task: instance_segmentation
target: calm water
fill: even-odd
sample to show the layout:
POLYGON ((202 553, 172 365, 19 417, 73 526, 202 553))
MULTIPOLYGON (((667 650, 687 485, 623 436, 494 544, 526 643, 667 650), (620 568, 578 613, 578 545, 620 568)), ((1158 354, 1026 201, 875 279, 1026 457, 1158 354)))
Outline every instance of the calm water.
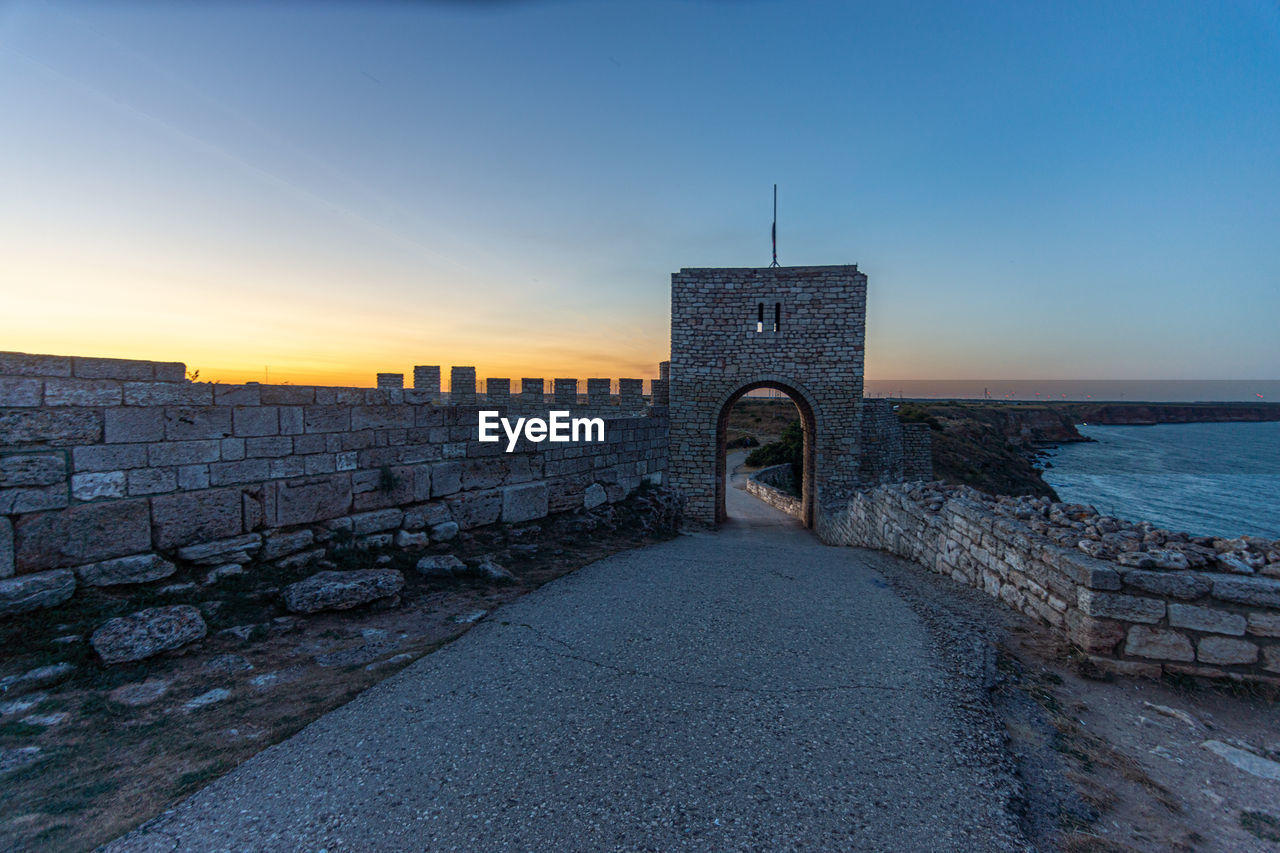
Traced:
POLYGON ((1152 426, 1079 426, 1079 431, 1096 442, 1064 445, 1053 451, 1052 466, 1043 475, 1064 501, 1092 504, 1103 512, 1134 521, 1147 520, 1169 529, 1224 536, 1253 535, 1280 539, 1280 422, 1243 423, 1164 424, 1152 426))

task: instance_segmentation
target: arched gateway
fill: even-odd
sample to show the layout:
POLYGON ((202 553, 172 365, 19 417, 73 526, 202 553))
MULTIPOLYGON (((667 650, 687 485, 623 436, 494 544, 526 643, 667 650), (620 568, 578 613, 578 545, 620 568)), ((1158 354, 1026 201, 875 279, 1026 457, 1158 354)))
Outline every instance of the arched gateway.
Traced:
POLYGON ((870 418, 874 431, 864 431, 863 377, 867 278, 854 265, 769 268, 683 269, 671 277, 670 480, 688 495, 688 517, 710 525, 724 518, 724 450, 728 412, 738 398, 757 387, 782 390, 797 404, 805 434, 804 522, 822 535, 824 528, 836 522, 856 487, 870 481, 903 477, 903 440, 895 418, 870 418), (896 471, 884 452, 896 446, 896 471))

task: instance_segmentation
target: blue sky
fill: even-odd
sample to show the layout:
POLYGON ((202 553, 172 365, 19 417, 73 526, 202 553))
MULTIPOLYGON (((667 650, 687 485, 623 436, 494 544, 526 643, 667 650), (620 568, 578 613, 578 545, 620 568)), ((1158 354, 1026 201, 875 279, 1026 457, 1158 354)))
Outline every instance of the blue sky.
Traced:
POLYGON ((448 3, 10 3, 0 6, 0 279, 9 310, 0 315, 0 349, 183 359, 209 378, 257 378, 262 365, 293 381, 346 381, 419 363, 476 364, 481 375, 651 375, 668 348, 668 274, 682 266, 767 266, 771 184, 779 183, 782 264, 858 263, 870 275, 869 378, 1280 378, 1280 7, 1275 3, 448 3))

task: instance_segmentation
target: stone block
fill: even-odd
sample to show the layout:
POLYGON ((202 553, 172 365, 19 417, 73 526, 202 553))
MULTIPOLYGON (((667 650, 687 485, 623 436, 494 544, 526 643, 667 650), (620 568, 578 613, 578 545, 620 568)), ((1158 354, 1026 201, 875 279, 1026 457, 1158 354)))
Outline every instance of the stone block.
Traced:
POLYGON ((51 446, 94 444, 102 439, 102 415, 98 410, 74 408, 62 409, 28 408, 0 410, 0 446, 11 445, 41 444, 51 446))
POLYGON ((305 550, 313 544, 315 537, 311 530, 305 529, 299 531, 289 532, 277 532, 268 534, 267 538, 261 553, 261 559, 269 561, 305 550))
POLYGON ((440 503, 432 503, 405 510, 402 525, 405 530, 415 531, 425 529, 451 520, 447 507, 440 503))
POLYGON ((331 406, 308 406, 303 409, 303 425, 305 433, 347 432, 351 427, 351 408, 347 406, 329 405, 331 406))
POLYGON ((1097 617, 1118 619, 1122 621, 1155 624, 1165 617, 1165 602, 1160 600, 1106 592, 1101 592, 1082 587, 1078 591, 1077 597, 1078 605, 1085 614, 1097 617))
POLYGON ((238 535, 242 529, 241 495, 238 489, 223 488, 153 497, 151 501, 152 537, 156 548, 168 549, 200 542, 216 540, 238 535))
POLYGON ((399 571, 387 569, 378 570, 334 571, 321 572, 303 581, 289 585, 283 591, 284 604, 290 611, 298 613, 312 613, 332 609, 347 609, 388 597, 397 596, 404 587, 404 577, 399 571))
POLYGON ((143 496, 163 493, 177 490, 177 470, 172 468, 145 468, 128 471, 128 495, 133 496, 143 496))
POLYGON ((496 490, 460 493, 446 500, 452 518, 461 530, 466 530, 498 521, 502 510, 502 493, 496 490))
POLYGON ((269 526, 285 527, 304 524, 310 524, 344 516, 350 511, 352 496, 350 474, 338 474, 284 481, 278 483, 276 505, 277 518, 269 526))
POLYGON ((151 545, 150 516, 145 498, 78 505, 68 509, 25 516, 19 519, 15 527, 16 549, 16 565, 20 570, 31 571, 80 565, 105 559, 136 554, 149 550, 151 545))
POLYGON ((256 531, 274 526, 274 520, 277 515, 277 505, 278 485, 274 483, 262 483, 241 488, 242 525, 246 532, 256 531))
POLYGON ((293 385, 262 385, 261 390, 261 398, 263 405, 288 406, 306 406, 313 405, 316 401, 316 388, 311 386, 293 385))
POLYGON ((1189 639, 1181 633, 1139 625, 1130 628, 1124 650, 1125 654, 1154 659, 1190 662, 1195 660, 1195 652, 1189 639))
POLYGON ((87 586, 101 587, 119 585, 145 583, 165 578, 174 574, 176 570, 174 564, 153 553, 147 553, 82 565, 76 568, 75 572, 81 583, 87 586))
POLYGON ((470 459, 462 463, 462 475, 461 486, 463 490, 491 489, 503 484, 509 472, 509 465, 506 459, 501 457, 482 458, 470 459))
POLYGON ((153 362, 154 374, 154 379, 159 382, 185 382, 187 372, 185 363, 179 362, 153 362))
POLYGON ((192 491, 209 488, 210 484, 209 465, 190 465, 177 468, 177 487, 182 490, 192 491))
POLYGON ((70 485, 72 497, 79 501, 90 501, 102 499, 111 499, 124 497, 127 492, 127 476, 125 471, 112 471, 76 474, 72 476, 70 485))
POLYGON ((109 380, 49 379, 45 381, 44 396, 44 405, 51 406, 102 407, 120 405, 123 398, 120 383, 109 380))
POLYGON ((41 405, 42 399, 43 383, 40 379, 17 377, 0 376, 0 407, 36 407, 41 405))
POLYGON ((154 467, 177 466, 217 462, 221 459, 219 440, 208 440, 178 441, 167 441, 148 445, 148 465, 154 467))
POLYGON ((1280 673, 1280 646, 1271 646, 1262 650, 1262 667, 1265 671, 1280 673))
POLYGON ((299 406, 286 406, 280 408, 279 413, 281 435, 299 435, 304 433, 304 408, 299 406))
POLYGON ((1259 649, 1257 645, 1246 640, 1214 636, 1207 636, 1200 639, 1197 646, 1197 660, 1203 663, 1222 665, 1253 664, 1258 660, 1259 649))
POLYGON ((428 533, 420 531, 416 532, 404 530, 400 530, 395 533, 394 543, 398 548, 407 549, 413 549, 424 548, 429 544, 430 540, 428 533))
POLYGON ((607 501, 607 492, 603 485, 599 483, 593 483, 583 491, 583 507, 588 510, 593 509, 603 504, 607 501))
POLYGON ((292 452, 293 444, 292 438, 287 436, 264 436, 260 437, 252 437, 245 439, 246 458, 277 458, 289 456, 292 452))
POLYGON ((70 570, 61 569, 0 579, 0 617, 10 616, 59 605, 70 599, 76 588, 76 577, 70 570))
MULTIPOLYGON (((1280 612, 1250 612, 1247 617, 1247 632, 1255 636, 1272 637, 1280 637, 1280 612)), ((2 570, 2 563, 0 563, 0 570, 2 570)))
POLYGON ((164 410, 164 435, 167 440, 182 441, 204 439, 220 439, 232 436, 232 411, 227 408, 173 408, 164 410))
POLYGON ((272 406, 258 406, 256 407, 234 407, 233 412, 233 432, 236 437, 247 437, 270 436, 279 435, 279 413, 277 408, 272 406))
POLYGON ((1108 563, 1077 552, 1055 547, 1046 550, 1044 558, 1077 583, 1094 590, 1114 591, 1121 589, 1121 580, 1119 572, 1108 563))
POLYGON ((1125 585, 1144 592, 1187 600, 1196 599, 1210 592, 1212 585, 1212 579, 1202 574, 1186 572, 1143 571, 1137 570, 1124 572, 1122 578, 1125 585))
POLYGON ((121 445, 97 445, 72 448, 72 468, 76 473, 87 472, 119 471, 148 466, 147 445, 135 444, 121 445))
POLYGON ((548 514, 548 488, 545 482, 505 486, 502 490, 502 504, 501 521, 509 523, 521 522, 544 517, 548 514))
POLYGON ((74 376, 86 379, 104 379, 142 381, 149 381, 155 378, 154 363, 149 361, 124 359, 89 357, 72 357, 72 371, 74 376))
POLYGON ((214 404, 220 406, 259 406, 261 402, 260 385, 231 385, 215 384, 214 389, 214 404))
POLYGON ((210 484, 214 486, 221 486, 240 483, 251 483, 258 482, 268 479, 270 475, 270 462, 266 459, 246 459, 241 461, 215 463, 208 466, 210 484))
POLYGON ((1122 623, 1114 620, 1091 617, 1074 609, 1068 612, 1066 619, 1069 639, 1080 649, 1093 654, 1113 654, 1117 646, 1126 637, 1126 626, 1122 623))
POLYGON ((414 501, 424 501, 428 499, 432 496, 432 482, 431 478, 432 472, 432 466, 428 464, 422 464, 413 466, 414 488, 414 501))
POLYGON ((1171 602, 1168 606, 1169 626, 1235 636, 1243 636, 1246 625, 1246 619, 1244 615, 1209 608, 1171 602))
POLYGON ((108 620, 93 633, 90 643, 106 664, 125 663, 144 659, 194 642, 206 636, 207 628, 198 610, 190 605, 177 605, 167 607, 151 608, 108 620))
POLYGON ((1212 593, 1215 598, 1226 601, 1260 607, 1280 608, 1280 580, 1257 577, 1231 576, 1214 578, 1212 593))
POLYGON ((220 540, 206 542, 179 548, 177 554, 182 560, 204 566, 212 566, 230 563, 246 563, 262 548, 263 542, 261 535, 256 532, 220 540))
POLYGON ((157 407, 149 408, 120 407, 104 410, 104 419, 105 441, 109 444, 124 444, 162 441, 165 435, 165 410, 157 407))
POLYGON ((385 466, 381 469, 369 471, 357 471, 351 475, 353 497, 352 510, 362 511, 402 505, 413 502, 415 491, 415 481, 413 469, 409 467, 397 467, 385 466))
POLYGON ((431 470, 431 493, 433 497, 440 497, 454 494, 462 490, 462 469, 463 463, 456 461, 434 463, 431 470))
POLYGON ((67 476, 67 469, 65 453, 61 451, 47 451, 43 452, 13 453, 0 456, 0 488, 37 487, 65 483, 67 476))
POLYGON ((124 404, 128 406, 207 406, 213 404, 213 385, 208 383, 166 382, 123 382, 124 404))
POLYGON ((400 528, 404 513, 398 509, 383 509, 377 511, 355 514, 350 517, 352 533, 357 536, 393 530, 400 528))
POLYGON ((446 521, 431 526, 430 531, 430 536, 433 541, 441 542, 453 540, 459 534, 459 527, 457 523, 453 521, 446 521))
POLYGON ((71 358, 64 356, 42 355, 12 352, 0 352, 0 376, 38 376, 67 377, 71 376, 71 358))

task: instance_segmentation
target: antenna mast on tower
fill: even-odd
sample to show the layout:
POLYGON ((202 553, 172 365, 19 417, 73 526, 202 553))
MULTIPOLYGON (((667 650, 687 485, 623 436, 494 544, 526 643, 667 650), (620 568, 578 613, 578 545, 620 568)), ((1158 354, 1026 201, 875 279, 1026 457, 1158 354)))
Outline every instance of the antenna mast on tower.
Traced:
POLYGON ((775 183, 773 189, 773 222, 771 234, 772 238, 772 259, 771 268, 775 268, 779 267, 777 256, 776 226, 777 224, 777 184, 775 183))

